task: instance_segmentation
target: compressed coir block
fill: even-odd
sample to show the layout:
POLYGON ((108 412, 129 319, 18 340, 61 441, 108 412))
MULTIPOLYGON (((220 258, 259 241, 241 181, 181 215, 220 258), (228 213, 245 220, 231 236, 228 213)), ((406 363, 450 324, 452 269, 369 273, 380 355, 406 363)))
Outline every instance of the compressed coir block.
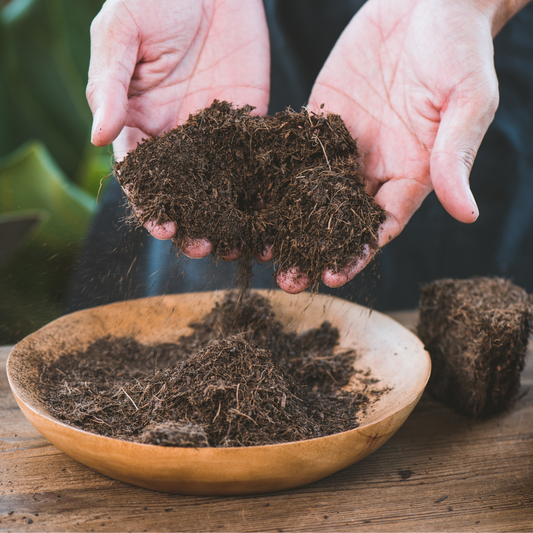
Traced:
POLYGON ((532 327, 532 300, 524 290, 504 279, 480 277, 466 280, 445 279, 434 282, 423 287, 421 295, 418 334, 431 356, 433 369, 428 388, 433 396, 460 412, 473 417, 485 418, 511 408, 517 400, 529 335, 532 327))

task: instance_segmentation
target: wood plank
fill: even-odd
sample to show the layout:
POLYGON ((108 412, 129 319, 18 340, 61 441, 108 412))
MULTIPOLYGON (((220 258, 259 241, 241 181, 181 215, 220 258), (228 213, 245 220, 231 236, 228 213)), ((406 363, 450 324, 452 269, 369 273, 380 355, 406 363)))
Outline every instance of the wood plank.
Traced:
MULTIPOLYGON (((512 412, 487 421, 472 422, 454 413, 425 394, 411 416, 395 436, 378 451, 359 463, 325 479, 303 488, 282 493, 244 497, 187 497, 154 492, 126 485, 94 472, 71 459, 49 443, 25 420, 9 389, 5 373, 6 349, 0 349, 0 531, 303 531, 427 531, 533 531, 533 361, 530 356, 523 375, 522 396, 512 412)), ((416 323, 416 313, 396 314, 394 318, 411 327, 416 323)))

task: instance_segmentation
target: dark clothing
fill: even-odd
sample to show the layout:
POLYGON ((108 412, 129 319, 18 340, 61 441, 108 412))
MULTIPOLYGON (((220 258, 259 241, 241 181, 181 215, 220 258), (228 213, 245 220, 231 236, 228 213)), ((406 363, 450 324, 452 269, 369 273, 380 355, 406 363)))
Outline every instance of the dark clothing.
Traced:
MULTIPOLYGON (((495 40, 495 61, 500 87, 500 106, 482 144, 471 174, 471 186, 480 210, 480 218, 472 225, 460 224, 444 211, 433 192, 425 201, 400 236, 382 249, 374 267, 340 289, 333 290, 321 287, 322 291, 355 301, 362 299, 380 311, 417 307, 420 284, 445 277, 462 278, 480 275, 508 277, 529 292, 533 291, 533 119, 533 5, 529 4, 507 24, 495 40)), ((216 265, 211 259, 189 260, 172 248, 169 242, 155 240, 144 230, 132 230, 120 221, 124 218, 124 197, 116 182, 109 189, 88 235, 67 306, 69 311, 119 300, 159 294, 219 289, 231 286, 236 271, 235 264, 220 262, 216 265)), ((290 106, 296 110, 305 104, 317 75, 339 35, 363 2, 342 0, 264 0, 270 30, 272 61, 270 114, 290 106)), ((275 287, 272 266, 255 265, 252 284, 256 287, 275 287)))

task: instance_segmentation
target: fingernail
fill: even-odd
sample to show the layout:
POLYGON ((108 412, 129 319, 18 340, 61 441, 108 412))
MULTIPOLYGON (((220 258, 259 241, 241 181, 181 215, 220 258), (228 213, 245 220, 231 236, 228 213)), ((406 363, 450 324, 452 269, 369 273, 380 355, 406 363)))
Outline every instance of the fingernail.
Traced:
POLYGON ((471 190, 472 189, 469 189, 471 204, 472 202, 472 216, 476 221, 479 216, 479 209, 477 205, 476 201, 471 190))
POLYGON ((95 112, 93 117, 93 121, 91 133, 91 141, 94 145, 94 141, 95 133, 99 127, 102 111, 101 113, 101 108, 98 108, 95 112))

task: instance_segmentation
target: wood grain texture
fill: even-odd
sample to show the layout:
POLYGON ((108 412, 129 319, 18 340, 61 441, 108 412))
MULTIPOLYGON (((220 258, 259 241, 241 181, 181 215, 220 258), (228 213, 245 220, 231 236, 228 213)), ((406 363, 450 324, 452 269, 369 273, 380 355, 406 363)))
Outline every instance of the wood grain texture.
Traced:
MULTIPOLYGON (((0 531, 324 531, 370 531, 533 531, 533 361, 530 356, 522 380, 522 396, 513 411, 487 421, 475 422, 463 418, 425 395, 408 420, 393 438, 376 452, 359 463, 327 478, 303 488, 275 494, 243 497, 207 497, 170 495, 129 486, 96 473, 74 461, 43 439, 24 418, 9 389, 5 373, 8 350, 0 348, 0 531)), ((416 320, 415 313, 395 314, 394 318, 412 327, 416 320)))

